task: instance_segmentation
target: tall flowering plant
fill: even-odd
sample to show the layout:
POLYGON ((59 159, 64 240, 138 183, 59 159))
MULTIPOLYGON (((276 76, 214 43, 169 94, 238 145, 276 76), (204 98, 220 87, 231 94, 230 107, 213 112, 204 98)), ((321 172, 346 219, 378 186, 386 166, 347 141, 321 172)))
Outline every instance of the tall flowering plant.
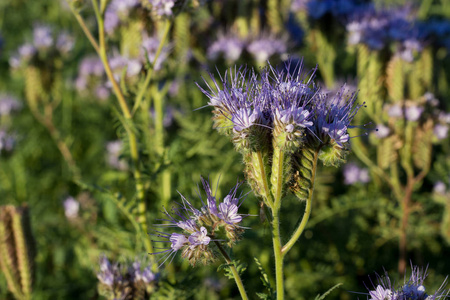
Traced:
POLYGON ((221 133, 229 137, 239 152, 243 155, 247 179, 254 193, 261 198, 263 203, 270 211, 276 279, 276 291, 277 299, 284 299, 283 260, 302 234, 308 221, 311 211, 315 178, 318 159, 326 165, 337 166, 344 162, 350 146, 350 137, 348 131, 350 123, 362 105, 355 104, 355 94, 347 93, 344 86, 331 98, 321 92, 314 82, 315 69, 308 73, 304 72, 302 63, 295 64, 291 60, 279 69, 270 66, 262 70, 260 76, 252 69, 236 68, 227 72, 217 80, 211 74, 211 81, 205 81, 206 88, 199 86, 202 91, 209 99, 208 105, 214 108, 213 113, 214 127, 221 133), (293 193, 301 201, 306 201, 306 207, 303 215, 288 242, 283 245, 280 230, 280 210, 287 195, 293 193))

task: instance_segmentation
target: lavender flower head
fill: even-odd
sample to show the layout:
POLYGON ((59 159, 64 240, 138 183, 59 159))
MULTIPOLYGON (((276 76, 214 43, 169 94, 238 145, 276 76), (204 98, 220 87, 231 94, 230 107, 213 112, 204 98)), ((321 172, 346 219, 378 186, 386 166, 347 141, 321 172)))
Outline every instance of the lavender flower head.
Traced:
POLYGON ((99 294, 108 298, 109 299, 148 299, 153 291, 155 283, 159 276, 151 271, 151 266, 149 265, 142 267, 142 262, 139 260, 135 260, 134 262, 122 264, 116 263, 112 264, 106 257, 105 255, 101 255, 99 263, 99 272, 96 274, 99 281, 98 286, 99 294))
POLYGON ((395 118, 404 116, 403 115, 403 111, 402 107, 398 104, 393 104, 387 107, 387 112, 389 116, 395 118))
POLYGON ((219 56, 223 56, 227 62, 231 63, 237 61, 241 55, 242 52, 245 46, 245 42, 236 35, 230 34, 224 34, 220 35, 218 39, 213 43, 211 45, 208 49, 207 55, 209 59, 216 60, 219 56))
POLYGON ((105 20, 104 24, 105 30, 107 34, 112 35, 115 29, 119 26, 121 21, 127 19, 131 12, 131 10, 139 6, 141 2, 138 0, 112 0, 106 9, 105 14, 105 20))
POLYGON ((286 40, 277 38, 270 36, 264 35, 249 43, 247 47, 247 51, 253 56, 258 64, 264 64, 268 59, 274 55, 282 55, 286 53, 287 49, 286 40))
POLYGON ((438 181, 434 184, 433 191, 434 193, 441 194, 441 195, 445 194, 446 190, 446 186, 444 182, 440 181, 438 181))
POLYGON ((214 260, 214 247, 216 243, 220 243, 227 244, 230 248, 238 241, 244 229, 239 225, 245 215, 239 214, 238 210, 242 203, 244 196, 237 196, 237 190, 242 183, 238 183, 217 205, 217 199, 212 193, 209 182, 202 178, 202 182, 203 190, 207 196, 203 199, 199 190, 198 194, 203 205, 200 209, 195 208, 182 194, 181 196, 182 202, 177 206, 172 208, 171 213, 164 209, 165 219, 170 224, 161 224, 158 226, 172 227, 181 229, 181 233, 174 232, 170 234, 158 231, 156 236, 166 240, 154 242, 170 243, 170 247, 153 254, 166 254, 162 257, 163 263, 169 259, 172 259, 178 251, 182 251, 182 257, 186 259, 194 266, 198 263, 206 264, 214 260))
POLYGON ((127 170, 128 166, 126 162, 120 158, 120 156, 122 151, 123 145, 122 141, 118 140, 114 141, 108 142, 106 146, 107 150, 107 160, 110 166, 119 170, 127 170))
POLYGON ((419 106, 413 105, 406 108, 405 109, 405 116, 407 120, 412 122, 417 121, 418 121, 420 117, 424 110, 424 108, 419 106))
POLYGON ((0 94, 0 116, 9 115, 11 112, 20 110, 22 108, 22 104, 17 99, 10 95, 4 94, 0 94))
POLYGON ((291 5, 291 11, 295 12, 302 11, 306 11, 309 17, 315 20, 319 19, 325 15, 330 14, 337 18, 342 19, 349 15, 363 3, 363 1, 357 0, 294 0, 291 5))
POLYGON ((382 124, 378 124, 376 128, 375 134, 377 138, 382 139, 390 135, 390 131, 389 127, 382 124))
POLYGON ((74 219, 78 217, 78 215, 80 207, 80 203, 72 197, 71 196, 67 198, 66 198, 63 203, 65 215, 67 218, 68 219, 74 219))
POLYGON ((53 44, 54 42, 52 30, 48 26, 40 25, 36 25, 33 31, 33 44, 36 48, 41 49, 46 49, 50 48, 53 44))
POLYGON ((154 64, 153 67, 156 71, 161 69, 163 63, 169 55, 170 50, 170 46, 164 46, 156 61, 155 60, 157 51, 159 47, 160 43, 160 38, 157 36, 149 36, 146 34, 143 35, 142 47, 140 55, 140 59, 142 63, 145 63, 147 60, 154 64))
POLYGON ((344 176, 344 183, 347 185, 351 185, 357 183, 368 183, 370 180, 368 169, 364 168, 359 168, 356 164, 350 163, 344 166, 343 174, 344 176))
POLYGON ((159 16, 171 16, 173 13, 173 9, 175 5, 176 0, 147 0, 151 5, 152 6, 152 10, 159 16))
MULTIPOLYGON (((376 50, 380 50, 387 46, 390 42, 398 42, 403 43, 404 48, 412 49, 413 45, 409 42, 406 43, 407 40, 411 41, 418 36, 418 31, 415 27, 411 19, 411 10, 409 6, 400 7, 396 9, 387 9, 377 10, 373 5, 369 4, 358 9, 350 16, 346 27, 349 34, 348 41, 350 45, 361 44, 365 44, 371 49, 376 50)), ((420 42, 417 47, 414 46, 416 50, 421 50, 420 42)))
POLYGON ((422 269, 417 266, 412 266, 412 272, 410 278, 404 282, 404 284, 398 288, 394 287, 389 278, 387 273, 387 271, 383 277, 377 275, 378 282, 377 286, 373 285, 374 289, 369 291, 370 300, 430 300, 445 299, 448 294, 448 291, 443 290, 446 280, 444 282, 438 290, 432 295, 427 294, 426 290, 423 284, 424 280, 427 276, 427 268, 422 269))
POLYGON ((438 124, 436 124, 433 130, 433 132, 437 139, 440 140, 447 138, 449 129, 448 125, 438 124))
POLYGON ((292 153, 299 150, 303 143, 327 145, 344 149, 350 138, 347 130, 354 116, 362 105, 355 105, 356 94, 347 94, 345 86, 331 97, 321 93, 313 81, 315 70, 308 73, 303 72, 301 63, 293 66, 289 60, 279 71, 271 66, 262 70, 260 78, 253 71, 242 68, 231 71, 220 78, 219 84, 211 74, 212 84, 207 83, 209 90, 199 87, 210 100, 209 105, 214 107, 214 126, 222 133, 231 137, 238 150, 243 151, 269 146, 273 143, 292 153))

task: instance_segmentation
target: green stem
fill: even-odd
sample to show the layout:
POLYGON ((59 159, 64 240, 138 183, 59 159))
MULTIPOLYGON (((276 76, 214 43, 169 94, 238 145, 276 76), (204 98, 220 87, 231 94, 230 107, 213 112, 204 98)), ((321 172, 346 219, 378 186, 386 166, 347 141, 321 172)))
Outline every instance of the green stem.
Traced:
POLYGON ((146 77, 142 86, 139 90, 138 94, 137 94, 135 103, 133 107, 132 112, 133 115, 140 106, 144 97, 144 96, 147 91, 152 78, 155 64, 160 55, 166 40, 169 34, 172 23, 171 21, 167 20, 165 22, 165 26, 164 33, 159 45, 150 69, 148 71, 146 75, 146 77))
POLYGON ((273 237, 273 244, 275 260, 276 285, 277 300, 281 300, 284 299, 284 293, 283 262, 283 258, 281 241, 280 230, 279 213, 279 209, 274 209, 276 210, 272 210, 273 214, 273 218, 272 223, 273 229, 272 233, 273 237))
POLYGON ((283 177, 284 165, 284 153, 282 147, 275 146, 274 148, 272 172, 271 180, 272 186, 272 191, 274 198, 274 202, 272 208, 272 233, 273 245, 275 260, 276 286, 277 296, 277 300, 281 300, 284 299, 284 289, 283 266, 283 260, 280 230, 280 226, 279 213, 281 205, 282 191, 284 179, 283 177))
MULTIPOLYGON (((114 77, 107 58, 103 17, 101 15, 98 8, 97 0, 92 0, 94 10, 97 18, 99 34, 99 54, 105 69, 106 74, 109 80, 111 81, 114 93, 116 96, 123 115, 126 120, 124 127, 128 136, 130 149, 130 153, 134 166, 133 174, 136 182, 136 195, 138 202, 138 221, 144 234, 148 232, 148 229, 146 215, 147 207, 145 200, 145 190, 139 164, 139 155, 137 138, 135 133, 128 124, 128 121, 132 122, 132 117, 124 96, 117 82, 114 77)), ((147 252, 154 253, 151 241, 148 237, 144 239, 144 243, 147 252)))
POLYGON ((282 247, 281 252, 283 258, 287 253, 293 246, 300 237, 306 227, 308 221, 311 213, 314 187, 315 177, 317 169, 317 165, 319 149, 314 152, 313 167, 311 171, 312 174, 311 179, 311 184, 308 190, 308 198, 306 202, 306 206, 304 214, 300 223, 298 227, 288 242, 282 247))
POLYGON ((246 293, 245 288, 240 277, 238 272, 235 266, 227 252, 223 249, 222 245, 218 241, 214 241, 214 242, 224 258, 226 262, 230 268, 235 280, 237 286, 241 295, 242 299, 247 300, 248 300, 248 297, 246 293))

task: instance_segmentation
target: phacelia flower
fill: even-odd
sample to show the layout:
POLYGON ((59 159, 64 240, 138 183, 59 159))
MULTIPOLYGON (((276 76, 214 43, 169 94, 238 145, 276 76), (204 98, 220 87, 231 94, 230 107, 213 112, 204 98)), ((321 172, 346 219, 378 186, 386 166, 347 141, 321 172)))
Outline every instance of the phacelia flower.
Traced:
POLYGON ((419 120, 420 117, 424 110, 424 108, 419 106, 413 105, 412 106, 406 107, 405 110, 405 116, 408 121, 415 121, 419 120))
POLYGON ((370 181, 370 177, 369 174, 368 169, 364 168, 359 168, 356 164, 352 163, 349 163, 344 166, 343 174, 344 176, 344 183, 347 185, 351 185, 359 182, 362 183, 366 183, 370 181))
POLYGON ((445 194, 446 190, 446 186, 444 182, 440 181, 438 181, 434 184, 433 188, 433 192, 434 192, 438 194, 445 194))
POLYGON ((440 124, 436 124, 433 130, 434 135, 436 136, 438 140, 440 140, 445 139, 448 135, 449 127, 446 125, 440 124))
POLYGON ((120 156, 122 152, 123 143, 119 140, 115 141, 108 142, 106 146, 107 150, 107 161, 110 166, 119 170, 127 170, 128 166, 126 162, 122 160, 120 156))
POLYGON ((225 35, 220 35, 218 39, 214 42, 210 46, 207 51, 208 59, 216 60, 219 56, 223 56, 227 62, 231 63, 237 61, 241 55, 242 51, 243 51, 245 46, 245 42, 236 35, 228 34, 223 34, 225 35))
POLYGON ((65 215, 67 218, 68 219, 74 219, 78 217, 78 215, 80 207, 80 203, 72 197, 71 196, 67 198, 66 198, 63 203, 65 215))
POLYGON ((287 49, 286 41, 282 39, 269 36, 261 36, 260 38, 256 39, 248 44, 247 50, 255 59, 258 64, 262 64, 266 63, 269 58, 276 54, 281 55, 286 53, 287 49))
POLYGON ((394 104, 389 106, 388 105, 387 112, 390 117, 402 117, 403 115, 403 110, 401 106, 397 104, 394 104))
POLYGON ((202 184, 206 197, 205 201, 198 192, 203 206, 199 209, 195 208, 185 197, 181 195, 182 201, 178 206, 172 208, 172 212, 164 211, 169 224, 163 224, 159 226, 173 227, 181 229, 181 233, 174 232, 170 234, 157 231, 156 236, 167 240, 156 242, 170 243, 170 247, 154 254, 164 253, 163 262, 174 256, 178 251, 182 251, 182 257, 188 260, 193 266, 198 263, 206 264, 214 260, 215 256, 215 247, 216 243, 226 244, 230 247, 239 239, 244 229, 239 225, 245 215, 239 214, 238 209, 242 203, 243 195, 237 196, 237 190, 242 183, 238 183, 218 205, 216 198, 212 193, 209 183, 202 178, 202 184))
POLYGON ((99 272, 97 273, 99 294, 108 298, 109 299, 138 299, 143 300, 149 298, 155 288, 155 284, 158 278, 158 274, 152 273, 150 265, 142 266, 142 261, 137 259, 133 262, 120 264, 116 262, 113 264, 107 259, 105 255, 100 256, 99 268, 99 272))
POLYGON ((389 127, 382 124, 378 124, 376 128, 375 135, 380 139, 387 137, 390 133, 390 131, 389 127))
POLYGON ((427 269, 421 269, 416 266, 412 266, 412 273, 409 279, 405 280, 404 284, 397 288, 394 287, 389 278, 387 273, 382 277, 377 275, 378 279, 378 283, 376 287, 374 285, 374 290, 369 290, 369 300, 430 300, 445 299, 449 291, 442 290, 446 282, 446 280, 434 294, 428 294, 423 284, 427 274, 427 269))
POLYGON ((313 81, 315 70, 307 74, 303 72, 301 63, 293 66, 289 60, 282 70, 277 70, 271 66, 262 70, 260 78, 253 70, 248 70, 243 68, 237 69, 220 77, 220 84, 211 74, 212 84, 207 83, 209 90, 201 89, 210 100, 208 104, 214 107, 214 125, 220 132, 230 136, 238 149, 242 150, 270 146, 272 138, 275 144, 290 152, 294 152, 300 149, 302 143, 318 143, 322 145, 329 145, 344 149, 350 138, 347 130, 351 127, 350 123, 361 105, 355 105, 356 93, 349 94, 344 86, 335 95, 331 96, 321 93, 313 81))
POLYGON ((33 34, 33 44, 36 48, 41 49, 46 49, 50 48, 53 44, 54 41, 52 31, 49 26, 38 25, 34 27, 33 34))
POLYGON ((20 110, 22 108, 22 104, 17 99, 10 95, 4 94, 0 94, 0 116, 7 115, 9 115, 11 112, 20 110))
POLYGON ((173 13, 173 8, 175 5, 175 0, 147 0, 151 5, 152 6, 152 10, 159 16, 171 16, 173 13))
POLYGON ((328 14, 332 15, 337 18, 341 19, 346 17, 353 13, 357 8, 359 8, 364 1, 358 0, 294 0, 291 5, 292 12, 305 11, 311 19, 319 19, 324 16, 328 14))
MULTIPOLYGON (((411 10, 409 6, 400 7, 395 9, 390 8, 378 10, 371 4, 367 4, 356 9, 349 18, 346 28, 349 34, 348 41, 350 45, 360 44, 364 44, 373 50, 380 50, 388 46, 392 42, 404 43, 401 48, 410 50, 414 45, 415 50, 420 51, 422 48, 422 43, 419 39, 419 32, 414 23, 411 16, 411 10), (414 44, 405 42, 414 40, 418 43, 414 44)), ((407 53, 406 58, 410 58, 407 53)))

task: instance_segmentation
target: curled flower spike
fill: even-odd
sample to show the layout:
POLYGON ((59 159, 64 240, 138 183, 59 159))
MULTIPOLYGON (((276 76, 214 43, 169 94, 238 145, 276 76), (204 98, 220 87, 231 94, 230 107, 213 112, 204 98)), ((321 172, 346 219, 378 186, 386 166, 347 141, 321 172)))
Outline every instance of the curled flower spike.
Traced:
POLYGON ((224 198, 221 202, 217 203, 217 199, 212 192, 208 181, 202 178, 202 184, 203 190, 206 195, 206 201, 203 200, 199 190, 198 194, 202 204, 201 209, 196 208, 181 194, 182 202, 177 206, 173 207, 170 214, 167 210, 163 210, 169 224, 161 224, 158 226, 175 227, 181 229, 181 233, 174 232, 170 234, 158 231, 156 236, 165 240, 156 241, 154 242, 170 243, 170 248, 161 248, 164 250, 152 254, 159 254, 164 253, 162 264, 169 259, 173 259, 178 251, 182 251, 182 257, 186 259, 194 266, 198 263, 207 264, 215 259, 215 247, 216 243, 227 244, 230 248, 239 240, 244 228, 239 225, 245 215, 239 214, 238 209, 242 203, 243 195, 237 196, 237 190, 242 183, 238 183, 224 198))
POLYGON ((374 290, 369 290, 369 300, 430 300, 445 299, 447 296, 449 291, 442 290, 446 283, 446 279, 443 283, 440 288, 431 295, 427 294, 426 290, 423 284, 425 279, 428 275, 427 268, 424 269, 411 265, 412 270, 410 278, 404 282, 404 284, 398 288, 394 287, 389 278, 387 273, 387 271, 383 277, 377 275, 378 283, 376 287, 372 284, 374 286, 374 290))

